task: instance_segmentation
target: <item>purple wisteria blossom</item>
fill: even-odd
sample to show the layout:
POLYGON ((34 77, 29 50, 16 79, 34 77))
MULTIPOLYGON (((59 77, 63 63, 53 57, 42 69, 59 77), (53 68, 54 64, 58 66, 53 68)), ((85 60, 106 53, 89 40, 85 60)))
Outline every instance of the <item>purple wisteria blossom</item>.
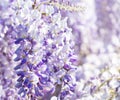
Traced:
POLYGON ((36 3, 32 1, 22 1, 18 2, 16 1, 11 3, 12 5, 10 9, 13 11, 11 18, 12 30, 10 33, 13 39, 12 41, 14 46, 16 46, 16 50, 13 52, 15 53, 13 57, 15 62, 13 63, 17 63, 14 68, 15 72, 18 77, 16 81, 15 89, 17 89, 19 95, 24 98, 29 99, 47 99, 51 98, 52 95, 58 96, 58 98, 63 99, 66 94, 62 94, 65 92, 63 91, 68 91, 72 88, 71 92, 75 92, 73 90, 76 82, 72 82, 72 76, 70 76, 70 73, 75 70, 76 70, 76 65, 75 67, 73 63, 77 60, 74 51, 74 42, 72 39, 72 29, 67 26, 67 17, 63 19, 59 11, 52 6, 48 5, 42 5, 38 8, 34 8, 38 6, 37 5, 36 3), (55 91, 59 91, 58 93, 55 91))
POLYGON ((0 100, 120 100, 120 31, 119 27, 120 23, 119 16, 120 18, 120 13, 119 0, 103 0, 105 1, 97 0, 35 0, 1 0, 0 3, 0 100))

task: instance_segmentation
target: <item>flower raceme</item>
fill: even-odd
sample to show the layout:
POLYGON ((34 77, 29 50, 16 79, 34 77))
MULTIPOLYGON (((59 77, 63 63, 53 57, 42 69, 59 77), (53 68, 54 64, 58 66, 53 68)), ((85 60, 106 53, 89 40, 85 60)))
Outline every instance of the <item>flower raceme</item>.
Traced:
POLYGON ((72 31, 67 25, 67 18, 62 18, 60 12, 50 5, 41 5, 40 8, 44 10, 32 9, 30 9, 26 2, 23 2, 23 4, 21 3, 23 7, 22 8, 18 10, 17 16, 21 18, 20 21, 22 23, 15 23, 16 27, 14 32, 18 35, 16 37, 15 44, 19 46, 18 47, 15 52, 16 56, 17 57, 13 60, 20 63, 14 68, 18 77, 19 77, 17 81, 16 88, 18 88, 18 94, 19 94, 24 97, 28 98, 32 98, 41 99, 46 97, 50 98, 56 91, 57 84, 58 85, 63 85, 61 88, 65 87, 64 86, 64 83, 68 84, 70 80, 71 81, 72 81, 70 76, 68 75, 67 77, 67 73, 70 73, 70 70, 75 70, 76 66, 73 65, 73 61, 72 60, 75 56, 73 46, 74 48, 74 43, 72 39, 72 31), (28 13, 23 13, 27 11, 24 10, 28 10, 28 13))
POLYGON ((78 11, 83 11, 82 7, 73 6, 73 4, 80 4, 78 2, 79 0, 18 0, 5 0, 0 2, 0 57, 1 55, 0 64, 0 91, 2 91, 0 94, 0 100, 98 100, 105 99, 113 100, 111 99, 119 100, 120 96, 119 94, 120 90, 119 63, 119 32, 118 25, 116 25, 116 22, 113 17, 114 15, 118 21, 119 14, 114 13, 118 6, 117 7, 115 3, 115 10, 112 2, 103 2, 97 3, 101 5, 95 8, 92 3, 96 4, 98 0, 92 0, 85 2, 90 11, 90 16, 84 16, 83 21, 81 16, 79 16, 78 11), (108 15, 110 9, 113 9, 109 16, 111 20, 98 16, 102 13, 108 15), (106 26, 106 22, 113 23, 115 28, 111 28, 114 31, 109 31, 110 24, 106 26), (96 32, 95 28, 98 28, 98 32, 96 32), (106 35, 110 32, 111 32, 111 35, 106 35), (79 67, 75 65, 79 63, 79 67), (80 63, 77 61, 80 60, 80 63), (96 25, 95 23, 99 23, 96 25), (106 40, 110 40, 109 42, 106 40), (111 8, 107 7, 110 6, 111 8), (106 6, 103 5, 106 4, 106 6), (77 57, 79 56, 79 59, 77 57))

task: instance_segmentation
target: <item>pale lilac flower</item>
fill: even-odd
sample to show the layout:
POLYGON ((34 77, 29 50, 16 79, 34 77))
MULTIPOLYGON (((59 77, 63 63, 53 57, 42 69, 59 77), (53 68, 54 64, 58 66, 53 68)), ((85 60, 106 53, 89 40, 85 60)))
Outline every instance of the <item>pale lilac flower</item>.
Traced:
MULTIPOLYGON (((19 61, 20 63, 15 67, 16 73, 19 77, 18 82, 16 85, 17 88, 19 88, 18 94, 19 94, 24 97, 29 98, 49 98, 53 95, 56 90, 57 85, 60 85, 62 89, 63 87, 64 89, 65 84, 72 80, 71 76, 67 75, 68 72, 69 74, 71 70, 75 70, 76 68, 77 67, 73 65, 73 63, 72 59, 76 59, 75 56, 73 47, 74 43, 72 39, 72 31, 67 25, 67 18, 62 18, 62 17, 59 11, 55 12, 54 11, 54 7, 49 5, 43 5, 39 7, 41 8, 36 9, 30 8, 32 9, 29 9, 27 14, 23 12, 31 6, 26 4, 28 3, 26 2, 22 2, 22 6, 26 5, 26 9, 24 8, 18 9, 18 13, 17 16, 21 18, 20 21, 24 21, 24 24, 23 22, 19 24, 15 22, 16 27, 15 30, 16 35, 17 33, 17 38, 15 42, 16 45, 19 45, 15 52, 16 56, 15 61, 19 61), (22 20, 26 18, 27 15, 29 17, 25 20, 22 20), (44 7, 45 11, 40 9, 43 9, 44 7), (32 15, 35 13, 37 15, 32 15), (30 20, 26 20, 29 19, 30 17, 30 20)), ((70 84, 72 89, 72 85, 75 85, 71 83, 70 84)), ((66 86, 70 87, 69 85, 66 86)), ((59 95, 61 95, 60 92, 59 95)))
POLYGON ((119 27, 120 23, 119 16, 120 18, 119 0, 105 0, 101 2, 100 0, 91 0, 89 1, 75 0, 13 0, 5 0, 0 2, 0 57, 1 55, 0 64, 0 91, 2 91, 0 94, 0 100, 62 100, 119 100, 120 98, 120 49, 120 31, 119 27), (83 5, 86 7, 82 13, 78 11, 79 6, 83 5))

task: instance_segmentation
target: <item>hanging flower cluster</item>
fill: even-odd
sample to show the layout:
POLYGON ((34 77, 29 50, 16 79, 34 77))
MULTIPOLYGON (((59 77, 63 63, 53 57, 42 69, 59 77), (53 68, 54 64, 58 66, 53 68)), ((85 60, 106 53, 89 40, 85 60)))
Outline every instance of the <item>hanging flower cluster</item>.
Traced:
POLYGON ((97 7, 96 14, 94 8, 93 3, 97 5, 99 2, 99 0, 92 0, 87 3, 88 7, 87 10, 91 8, 90 15, 83 16, 78 12, 80 11, 86 10, 80 6, 74 6, 77 5, 82 5, 83 1, 75 0, 73 3, 73 0, 8 0, 4 0, 0 2, 0 57, 1 55, 0 64, 0 100, 108 100, 120 100, 120 55, 119 48, 120 42, 119 40, 120 36, 118 26, 119 22, 118 20, 118 24, 115 24, 116 19, 118 19, 119 14, 114 13, 116 12, 114 6, 110 7, 114 10, 111 12, 116 14, 114 19, 112 14, 109 16, 112 21, 108 21, 108 20, 104 18, 104 23, 100 15, 102 12, 104 16, 109 15, 109 13, 104 13, 110 10, 109 5, 110 5, 107 1, 102 4, 100 2, 100 11, 97 7), (106 23, 112 23, 110 24, 106 27, 106 23), (111 35, 107 34, 112 31, 111 35), (106 4, 106 8, 102 7, 106 4), (114 28, 111 28, 111 25, 114 26, 114 28), (103 12, 102 9, 106 10, 103 12))
MULTIPOLYGON (((72 65, 76 60, 73 47, 74 47, 74 43, 72 39, 72 31, 67 25, 67 18, 62 18, 62 17, 59 11, 52 6, 50 5, 37 5, 36 1, 7 1, 6 5, 8 10, 9 8, 12 12, 11 14, 7 13, 8 12, 2 12, 3 16, 5 14, 10 14, 6 16, 10 22, 11 31, 7 34, 11 36, 10 39, 12 38, 12 45, 13 43, 16 49, 14 52, 13 57, 14 61, 16 64, 17 62, 16 67, 14 63, 14 69, 16 74, 18 77, 16 81, 15 89, 17 89, 19 95, 24 98, 29 99, 40 99, 49 98, 56 93, 55 92, 55 91, 59 91, 65 87, 66 86, 71 87, 68 85, 75 85, 71 82, 68 84, 69 81, 72 81, 72 77, 70 76, 71 70, 76 70, 76 66, 72 65), (39 8, 36 7, 39 6, 39 8)), ((56 92, 59 97, 59 98, 63 99, 62 93, 56 92)), ((38 2, 41 3, 43 2, 38 2)), ((1 21, 3 20, 2 18, 1 21)), ((10 69, 11 71, 14 72, 10 69)))
MULTIPOLYGON (((39 8, 40 10, 32 8, 32 6, 25 9, 24 8, 24 7, 19 10, 17 16, 22 17, 23 20, 28 15, 29 18, 30 16, 30 20, 26 19, 26 21, 25 21, 16 26, 15 32, 17 35, 17 37, 14 44, 19 45, 19 46, 15 52, 17 57, 13 60, 21 62, 14 68, 16 71, 16 73, 19 77, 18 82, 16 85, 17 88, 19 88, 18 94, 22 95, 23 96, 27 95, 31 98, 43 98, 51 95, 55 92, 56 88, 56 86, 63 83, 63 79, 67 77, 66 75, 70 70, 75 69, 75 67, 72 63, 72 59, 74 59, 74 51, 73 47, 74 43, 72 39, 71 40, 72 36, 71 30, 72 31, 67 25, 67 18, 62 18, 60 14, 61 13, 57 11, 55 12, 53 7, 48 5, 44 5, 39 8), (29 10, 31 7, 31 10, 25 15, 24 11, 27 9, 29 10), (23 15, 24 15, 26 16, 22 16, 23 15)), ((27 3, 25 2, 24 1, 22 6, 23 6, 27 3)))

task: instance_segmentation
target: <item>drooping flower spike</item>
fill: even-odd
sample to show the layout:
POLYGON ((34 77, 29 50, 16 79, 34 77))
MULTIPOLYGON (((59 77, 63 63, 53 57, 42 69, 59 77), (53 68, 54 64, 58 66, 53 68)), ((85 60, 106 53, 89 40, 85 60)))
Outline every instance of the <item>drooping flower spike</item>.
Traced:
POLYGON ((99 100, 103 99, 107 100, 119 100, 120 96, 120 70, 119 66, 120 64, 120 54, 119 50, 120 42, 119 40, 120 36, 119 23, 120 25, 119 16, 120 16, 119 1, 117 0, 106 0, 102 2, 99 0, 91 0, 87 1, 75 0, 5 0, 0 2, 0 67, 0 100, 66 100, 99 100), (85 5, 86 9, 80 6, 78 5, 85 5), (82 10, 85 13, 81 13, 82 10))
MULTIPOLYGON (((16 73, 19 77, 18 82, 16 85, 17 88, 19 88, 18 94, 19 94, 24 97, 25 97, 27 94, 28 98, 32 96, 34 98, 43 98, 47 96, 52 96, 54 93, 58 84, 62 85, 62 83, 65 81, 62 79, 66 79, 70 81, 71 78, 67 79, 66 73, 69 73, 70 70, 75 70, 75 67, 71 61, 71 59, 75 59, 74 56, 75 56, 73 47, 74 43, 72 39, 72 31, 67 25, 67 18, 63 19, 59 11, 55 12, 54 13, 55 8, 53 6, 47 5, 41 5, 41 9, 45 9, 45 11, 40 10, 36 9, 31 10, 26 16, 30 17, 31 20, 27 20, 23 23, 19 24, 16 27, 15 31, 17 35, 15 42, 16 45, 19 45, 18 49, 15 51, 16 57, 14 60, 19 62, 19 64, 15 67, 16 73), (36 15, 40 15, 38 16, 37 17, 36 15), (33 15, 35 13, 37 14, 33 15), (27 25, 24 24, 27 23, 27 25)), ((24 10, 27 10, 25 8, 21 8, 18 12, 24 11, 22 12, 25 16, 24 10)), ((18 13, 17 16, 22 16, 22 15, 18 13)), ((26 5, 26 2, 23 2, 23 5, 26 5)), ((28 7, 30 6, 25 6, 28 7)))

